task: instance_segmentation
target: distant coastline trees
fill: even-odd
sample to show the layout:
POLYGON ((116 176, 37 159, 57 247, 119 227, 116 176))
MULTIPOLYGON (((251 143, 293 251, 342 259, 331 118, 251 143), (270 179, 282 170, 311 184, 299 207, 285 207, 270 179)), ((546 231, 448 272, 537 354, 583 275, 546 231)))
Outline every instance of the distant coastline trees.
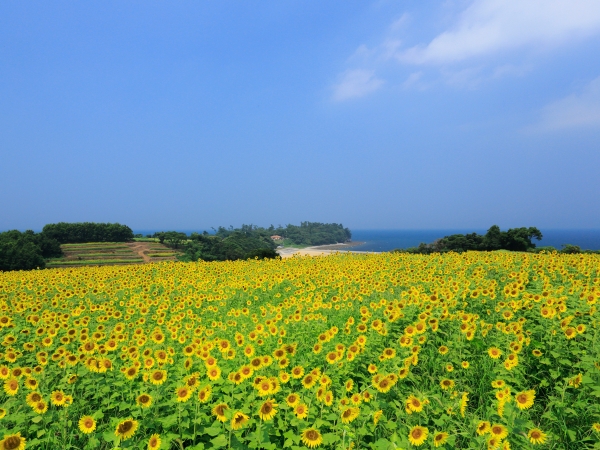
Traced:
POLYGON ((498 225, 494 225, 488 229, 485 235, 480 235, 476 233, 448 235, 429 244, 422 243, 417 247, 408 248, 404 250, 398 249, 393 251, 402 251, 410 253, 429 254, 439 252, 445 252, 452 251, 456 252, 473 251, 491 251, 498 250, 519 251, 523 252, 532 251, 536 248, 536 244, 532 242, 532 239, 542 240, 542 234, 539 229, 532 227, 511 228, 506 231, 501 231, 498 225))
POLYGON ((60 243, 56 240, 43 233, 35 233, 30 230, 23 232, 16 230, 12 230, 0 233, 0 270, 4 271, 19 270, 28 270, 45 267, 45 258, 58 257, 62 255, 62 251, 60 247, 60 243))
POLYGON ((31 230, 23 232, 12 230, 0 233, 0 271, 41 269, 45 267, 45 259, 59 257, 63 255, 60 245, 68 243, 103 242, 125 242, 133 239, 133 231, 127 226, 116 223, 69 223, 62 222, 58 223, 45 225, 41 233, 36 233, 31 230))
POLYGON ((207 232, 201 233, 192 233, 184 247, 186 252, 179 259, 185 261, 195 261, 199 260, 212 261, 218 261, 256 258, 275 258, 277 243, 270 237, 275 236, 281 237, 286 244, 295 245, 322 245, 339 243, 348 241, 351 237, 351 231, 340 224, 329 224, 314 222, 301 222, 300 226, 291 225, 265 228, 252 225, 243 225, 239 228, 226 228, 222 226, 215 230, 215 234, 210 236, 207 232))
POLYGON ((91 222, 71 223, 62 222, 54 224, 48 224, 44 226, 42 233, 51 238, 55 239, 62 244, 67 243, 108 242, 124 242, 132 240, 134 236, 132 229, 128 226, 117 223, 95 223, 91 222))

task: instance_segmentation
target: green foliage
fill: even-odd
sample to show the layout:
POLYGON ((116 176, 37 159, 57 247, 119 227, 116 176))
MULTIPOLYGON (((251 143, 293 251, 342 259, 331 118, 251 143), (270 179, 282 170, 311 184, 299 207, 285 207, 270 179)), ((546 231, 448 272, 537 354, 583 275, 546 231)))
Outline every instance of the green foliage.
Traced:
POLYGON ((154 233, 153 238, 157 238, 161 244, 166 244, 174 248, 179 248, 180 245, 185 242, 188 238, 186 234, 182 232, 172 231, 162 232, 154 233))
POLYGON ((57 240, 60 244, 69 243, 102 242, 125 242, 134 239, 133 231, 128 226, 115 223, 94 223, 90 222, 76 223, 69 223, 62 222, 54 224, 46 224, 43 229, 43 234, 49 237, 57 240))
POLYGON ((351 239, 351 232, 348 228, 344 228, 342 224, 338 224, 334 223, 328 224, 316 222, 301 222, 300 226, 297 226, 289 224, 285 227, 279 226, 276 228, 272 225, 268 228, 264 228, 253 225, 243 225, 239 229, 219 227, 216 231, 216 235, 225 238, 231 234, 237 232, 258 237, 269 239, 274 235, 281 236, 285 241, 294 245, 305 245, 309 246, 342 243, 351 239))
POLYGON ((38 233, 28 230, 23 233, 17 230, 13 230, 0 233, 0 270, 6 271, 15 270, 27 270, 45 267, 45 258, 60 257, 62 253, 59 242, 44 233, 38 233))
POLYGON ((36 241, 35 233, 29 230, 24 233, 22 233, 17 230, 12 230, 6 232, 0 233, 0 270, 4 271, 21 270, 29 270, 37 268, 45 268, 45 263, 43 253, 41 248, 36 241))
POLYGON ((206 234, 191 233, 190 240, 186 245, 184 255, 178 258, 183 261, 195 261, 199 260, 212 261, 218 261, 233 260, 253 258, 257 256, 261 259, 275 257, 275 243, 268 237, 257 234, 247 234, 239 231, 235 231, 227 234, 224 238, 218 235, 213 236, 206 234))
POLYGON ((534 238, 538 240, 542 240, 542 233, 535 227, 525 227, 509 229, 506 231, 501 231, 497 225, 493 225, 483 236, 476 233, 462 234, 457 234, 446 236, 429 244, 422 243, 417 247, 409 248, 405 250, 398 249, 394 251, 403 251, 409 253, 427 254, 452 251, 456 252, 473 251, 493 251, 498 250, 519 251, 524 252, 533 250, 536 246, 532 241, 534 238))

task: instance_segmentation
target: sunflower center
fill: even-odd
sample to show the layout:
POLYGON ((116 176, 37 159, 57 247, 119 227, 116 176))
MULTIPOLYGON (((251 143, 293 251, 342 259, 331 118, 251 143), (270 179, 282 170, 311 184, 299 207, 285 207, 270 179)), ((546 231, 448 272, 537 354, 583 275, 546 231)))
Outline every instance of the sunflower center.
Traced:
POLYGON ((131 429, 133 425, 131 421, 128 420, 119 425, 119 432, 122 433, 126 433, 131 430, 131 429))
POLYGON ((273 408, 272 407, 269 403, 265 403, 262 407, 261 410, 263 414, 267 414, 271 412, 273 408))
POLYGON ((9 450, 17 449, 20 445, 21 441, 19 437, 17 436, 11 436, 4 440, 4 441, 3 445, 4 449, 9 450))
POLYGON ((314 430, 309 430, 306 434, 306 438, 311 441, 316 441, 318 438, 318 433, 314 430))
POLYGON ((412 435, 412 436, 414 439, 418 439, 423 435, 422 430, 417 428, 418 429, 413 430, 412 435))

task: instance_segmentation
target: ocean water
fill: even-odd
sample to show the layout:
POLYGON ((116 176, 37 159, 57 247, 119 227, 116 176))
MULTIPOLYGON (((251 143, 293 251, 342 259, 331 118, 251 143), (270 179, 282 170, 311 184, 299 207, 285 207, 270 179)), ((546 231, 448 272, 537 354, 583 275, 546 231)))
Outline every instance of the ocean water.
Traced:
MULTIPOLYGON (((388 251, 398 248, 405 248, 418 246, 421 242, 430 243, 439 238, 452 234, 463 234, 475 232, 484 235, 487 229, 442 229, 438 230, 352 230, 352 241, 365 241, 363 245, 353 247, 352 250, 365 251, 388 251)), ((600 229, 584 230, 564 230, 540 229, 543 236, 542 241, 532 240, 538 246, 552 246, 560 250, 564 244, 578 245, 583 249, 600 250, 600 229)), ((134 230, 134 233, 151 234, 158 230, 134 230)), ((193 230, 187 229, 185 230, 177 230, 189 234, 194 231, 201 233, 204 229, 193 230)), ((207 230, 212 234, 213 230, 207 230)))
MULTIPOLYGON (((466 229, 449 229, 447 230, 352 230, 352 241, 365 241, 365 244, 351 248, 352 250, 363 251, 388 251, 398 248, 405 248, 418 246, 421 242, 430 243, 439 238, 452 234, 463 234, 475 232, 483 235, 488 230, 466 229)), ((532 240, 538 246, 552 246, 560 250, 564 244, 578 245, 583 249, 600 250, 600 229, 590 230, 541 230, 543 237, 542 241, 532 240)))

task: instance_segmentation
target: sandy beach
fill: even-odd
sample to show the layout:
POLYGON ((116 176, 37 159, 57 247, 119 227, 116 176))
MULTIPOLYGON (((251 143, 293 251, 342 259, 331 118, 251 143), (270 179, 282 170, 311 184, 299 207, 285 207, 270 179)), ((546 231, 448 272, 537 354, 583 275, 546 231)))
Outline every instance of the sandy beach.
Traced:
POLYGON ((353 242, 349 243, 335 244, 308 247, 303 249, 289 247, 287 248, 280 248, 276 250, 282 258, 288 258, 294 256, 327 256, 338 252, 359 253, 379 253, 377 252, 354 251, 350 248, 363 244, 363 242, 353 242))

